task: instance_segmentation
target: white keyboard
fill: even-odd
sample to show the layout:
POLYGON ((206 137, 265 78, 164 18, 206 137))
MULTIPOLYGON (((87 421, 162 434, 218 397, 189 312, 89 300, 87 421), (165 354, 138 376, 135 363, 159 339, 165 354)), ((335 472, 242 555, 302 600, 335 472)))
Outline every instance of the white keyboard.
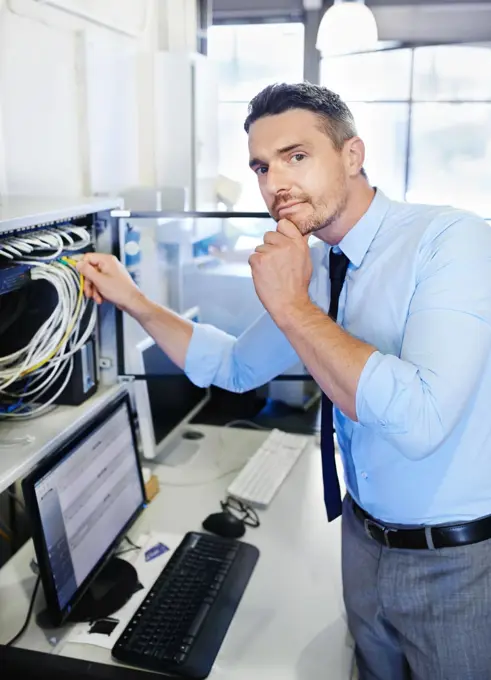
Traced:
POLYGON ((276 429, 271 431, 267 438, 231 483, 227 490, 228 495, 259 508, 266 509, 304 450, 307 448, 310 438, 306 436, 286 433, 276 429))

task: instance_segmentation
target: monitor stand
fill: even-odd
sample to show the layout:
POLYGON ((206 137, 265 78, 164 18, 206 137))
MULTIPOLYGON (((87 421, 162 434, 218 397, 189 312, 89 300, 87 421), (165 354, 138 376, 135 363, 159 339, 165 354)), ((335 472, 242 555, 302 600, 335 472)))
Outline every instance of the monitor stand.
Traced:
MULTIPOLYGON (((127 561, 113 556, 102 569, 66 619, 66 623, 89 622, 105 618, 113 614, 124 606, 135 592, 141 588, 135 568, 127 561)), ((53 624, 46 609, 38 614, 37 623, 42 628, 52 628, 53 624)))
POLYGON ((175 435, 164 447, 159 449, 155 461, 163 465, 171 467, 178 467, 190 463, 193 458, 197 455, 203 442, 205 435, 197 429, 191 426, 186 426, 175 435))

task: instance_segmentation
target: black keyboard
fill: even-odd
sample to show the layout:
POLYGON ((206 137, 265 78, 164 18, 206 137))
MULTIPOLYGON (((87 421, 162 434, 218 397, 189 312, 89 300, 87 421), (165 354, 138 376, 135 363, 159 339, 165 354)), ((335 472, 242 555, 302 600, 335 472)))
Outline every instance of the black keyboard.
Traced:
POLYGON ((259 551, 251 545, 233 540, 199 533, 188 533, 170 559, 142 604, 112 649, 113 657, 127 664, 151 670, 194 679, 206 678, 209 674, 232 619, 258 559, 259 551))

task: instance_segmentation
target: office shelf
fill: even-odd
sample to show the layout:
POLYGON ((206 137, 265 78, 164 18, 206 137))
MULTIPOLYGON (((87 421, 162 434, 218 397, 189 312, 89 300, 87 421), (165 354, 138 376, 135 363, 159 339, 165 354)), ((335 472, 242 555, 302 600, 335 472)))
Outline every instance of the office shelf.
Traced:
POLYGON ((68 198, 34 197, 22 196, 0 197, 0 234, 7 233, 20 229, 28 229, 36 226, 60 222, 90 214, 121 208, 123 204, 121 199, 109 198, 96 198, 88 197, 72 199, 68 198))
POLYGON ((35 465, 59 446, 74 432, 81 426, 126 389, 123 384, 110 387, 101 387, 96 394, 78 407, 60 406, 46 414, 30 420, 0 421, 0 494, 17 480, 25 476, 35 465), (32 443, 9 444, 15 439, 24 437, 30 435, 35 438, 32 443))

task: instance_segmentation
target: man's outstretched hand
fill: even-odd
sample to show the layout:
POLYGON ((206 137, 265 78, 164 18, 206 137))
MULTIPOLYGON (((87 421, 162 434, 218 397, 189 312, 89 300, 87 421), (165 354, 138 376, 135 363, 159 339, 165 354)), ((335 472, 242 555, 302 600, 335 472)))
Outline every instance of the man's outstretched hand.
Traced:
POLYGON ((78 271, 85 277, 84 288, 85 295, 100 304, 104 301, 108 301, 131 314, 137 310, 143 295, 121 263, 114 256, 100 253, 86 253, 77 264, 78 271))

